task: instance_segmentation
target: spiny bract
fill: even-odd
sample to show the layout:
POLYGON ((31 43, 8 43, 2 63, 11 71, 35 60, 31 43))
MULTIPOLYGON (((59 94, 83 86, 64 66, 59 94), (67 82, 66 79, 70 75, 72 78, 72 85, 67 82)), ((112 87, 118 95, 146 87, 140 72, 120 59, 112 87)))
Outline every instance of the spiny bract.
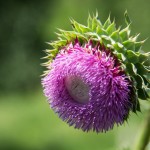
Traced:
POLYGON ((126 11, 125 18, 127 25, 124 29, 116 29, 115 21, 111 22, 110 16, 103 25, 98 18, 97 14, 92 17, 89 14, 88 21, 88 26, 81 25, 71 18, 71 23, 73 27, 73 31, 67 31, 59 29, 60 33, 58 33, 58 40, 51 43, 48 43, 54 48, 51 50, 46 50, 47 55, 46 57, 49 61, 43 64, 47 66, 48 70, 42 80, 42 84, 44 88, 44 92, 52 108, 59 116, 61 118, 71 125, 75 126, 75 128, 80 128, 84 131, 92 130, 98 132, 106 131, 113 128, 114 124, 122 124, 128 117, 131 109, 133 112, 140 111, 139 99, 145 99, 149 98, 148 91, 150 87, 149 76, 150 53, 146 53, 142 52, 142 45, 145 41, 137 41, 138 35, 134 37, 130 35, 130 20, 126 11))

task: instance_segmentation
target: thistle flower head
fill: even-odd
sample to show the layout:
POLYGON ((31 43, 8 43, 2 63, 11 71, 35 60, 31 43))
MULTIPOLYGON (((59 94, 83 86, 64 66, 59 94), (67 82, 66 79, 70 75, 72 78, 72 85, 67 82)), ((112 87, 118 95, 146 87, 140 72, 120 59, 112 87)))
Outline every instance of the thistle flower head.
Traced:
POLYGON ((68 31, 60 30, 58 41, 50 43, 54 49, 46 51, 48 55, 49 60, 46 64, 48 71, 42 80, 42 84, 44 88, 44 92, 53 110, 65 121, 70 125, 76 128, 80 128, 84 131, 92 130, 98 132, 109 131, 107 130, 112 129, 115 124, 123 124, 125 120, 127 120, 130 111, 137 112, 135 111, 140 111, 140 107, 138 97, 142 99, 147 99, 149 96, 147 92, 150 86, 148 78, 149 68, 149 53, 141 53, 140 51, 143 41, 137 43, 137 37, 130 37, 129 19, 126 13, 126 21, 128 25, 124 30, 116 29, 115 23, 110 21, 109 17, 104 25, 97 19, 97 15, 93 17, 89 16, 88 21, 88 26, 82 25, 73 20, 71 20, 73 27, 73 31, 68 31))

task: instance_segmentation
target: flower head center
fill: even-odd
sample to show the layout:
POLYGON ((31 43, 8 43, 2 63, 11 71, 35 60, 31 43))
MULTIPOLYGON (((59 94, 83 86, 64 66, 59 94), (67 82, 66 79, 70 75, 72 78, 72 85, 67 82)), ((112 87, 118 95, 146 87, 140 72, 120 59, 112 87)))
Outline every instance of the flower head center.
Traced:
POLYGON ((76 101, 80 103, 87 103, 89 99, 89 89, 88 85, 83 82, 82 79, 78 78, 80 77, 74 76, 69 76, 65 78, 65 84, 66 88, 68 91, 68 92, 72 98, 76 101))

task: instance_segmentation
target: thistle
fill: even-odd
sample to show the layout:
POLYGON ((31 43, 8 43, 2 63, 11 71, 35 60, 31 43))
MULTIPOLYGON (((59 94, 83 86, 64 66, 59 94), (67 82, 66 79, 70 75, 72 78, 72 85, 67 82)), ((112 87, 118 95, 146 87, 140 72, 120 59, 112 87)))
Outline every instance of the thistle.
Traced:
POLYGON ((103 25, 98 18, 98 14, 92 17, 89 14, 87 27, 81 24, 72 19, 70 20, 74 31, 67 31, 59 29, 58 40, 53 42, 49 43, 53 48, 52 50, 46 50, 48 62, 44 63, 47 67, 48 71, 46 71, 42 80, 42 84, 44 88, 44 92, 52 109, 58 114, 61 119, 65 121, 71 126, 87 131, 92 130, 98 132, 105 132, 113 128, 115 124, 123 124, 128 118, 130 111, 136 112, 140 110, 139 98, 145 100, 149 98, 148 92, 150 87, 149 76, 150 68, 149 66, 150 62, 149 53, 144 53, 142 50, 143 41, 137 41, 139 34, 135 36, 130 36, 130 26, 131 22, 126 11, 125 16, 125 20, 127 25, 124 29, 116 28, 115 21, 111 22, 110 16, 103 25))

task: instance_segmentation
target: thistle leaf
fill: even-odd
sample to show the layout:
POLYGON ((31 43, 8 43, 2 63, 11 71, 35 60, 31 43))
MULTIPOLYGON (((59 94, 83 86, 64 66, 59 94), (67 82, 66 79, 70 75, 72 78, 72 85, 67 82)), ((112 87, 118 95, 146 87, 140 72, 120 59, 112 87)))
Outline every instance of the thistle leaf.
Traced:
POLYGON ((92 18, 90 14, 89 14, 87 22, 88 24, 88 26, 91 30, 92 26, 92 18))
POLYGON ((135 64, 136 63, 138 63, 139 59, 138 60, 139 57, 136 53, 131 50, 127 50, 126 53, 126 54, 128 61, 135 64))
POLYGON ((147 76, 146 78, 144 74, 142 77, 144 81, 145 86, 148 88, 150 88, 150 81, 147 76))
POLYGON ((115 23, 114 22, 110 24, 106 30, 109 35, 110 35, 115 31, 116 31, 115 23))
POLYGON ((149 68, 148 68, 140 63, 136 63, 135 66, 137 69, 137 73, 141 75, 147 75, 149 72, 150 74, 150 72, 149 68))
POLYGON ((126 10, 124 14, 125 18, 125 21, 127 25, 131 24, 131 20, 128 15, 127 11, 126 10))
POLYGON ((145 41, 139 41, 141 42, 137 42, 133 43, 135 44, 135 50, 134 48, 135 52, 136 52, 140 51, 142 46, 145 41))
POLYGON ((134 64, 132 63, 127 63, 126 65, 126 69, 129 74, 132 75, 136 75, 137 74, 137 70, 134 64))
POLYGON ((127 40, 128 41, 124 41, 123 44, 126 49, 130 50, 134 50, 135 49, 135 45, 133 41, 127 40))
POLYGON ((91 31, 89 27, 88 29, 88 27, 83 25, 76 22, 75 20, 71 19, 71 22, 75 30, 76 31, 81 33, 90 32, 91 31))
POLYGON ((101 26, 100 25, 97 19, 96 18, 95 16, 92 20, 92 31, 96 31, 97 26, 101 26))
POLYGON ((120 31, 119 34, 123 42, 124 41, 125 41, 129 39, 130 32, 129 25, 128 26, 120 31))
POLYGON ((126 57, 121 53, 117 53, 118 59, 122 60, 120 61, 125 61, 126 59, 126 57))
POLYGON ((106 35, 107 33, 104 29, 99 26, 97 26, 96 29, 96 33, 99 35, 106 35))
POLYGON ((143 64, 143 65, 148 66, 150 66, 150 56, 143 64))
POLYGON ((137 85, 135 86, 138 88, 142 88, 144 84, 144 81, 142 77, 138 74, 137 74, 133 76, 136 81, 137 85))
POLYGON ((112 32, 110 36, 113 40, 118 41, 120 41, 119 32, 119 30, 115 30, 117 31, 112 32))
POLYGON ((103 27, 105 30, 111 25, 110 15, 104 24, 103 27))
POLYGON ((145 89, 143 88, 139 88, 138 91, 138 97, 143 100, 148 100, 146 99, 150 97, 149 96, 145 89))
POLYGON ((149 53, 139 54, 139 63, 143 63, 143 62, 147 61, 150 56, 150 51, 149 53))
POLYGON ((122 47, 124 47, 121 43, 117 42, 113 44, 113 47, 119 52, 124 54, 125 52, 124 48, 122 47))

